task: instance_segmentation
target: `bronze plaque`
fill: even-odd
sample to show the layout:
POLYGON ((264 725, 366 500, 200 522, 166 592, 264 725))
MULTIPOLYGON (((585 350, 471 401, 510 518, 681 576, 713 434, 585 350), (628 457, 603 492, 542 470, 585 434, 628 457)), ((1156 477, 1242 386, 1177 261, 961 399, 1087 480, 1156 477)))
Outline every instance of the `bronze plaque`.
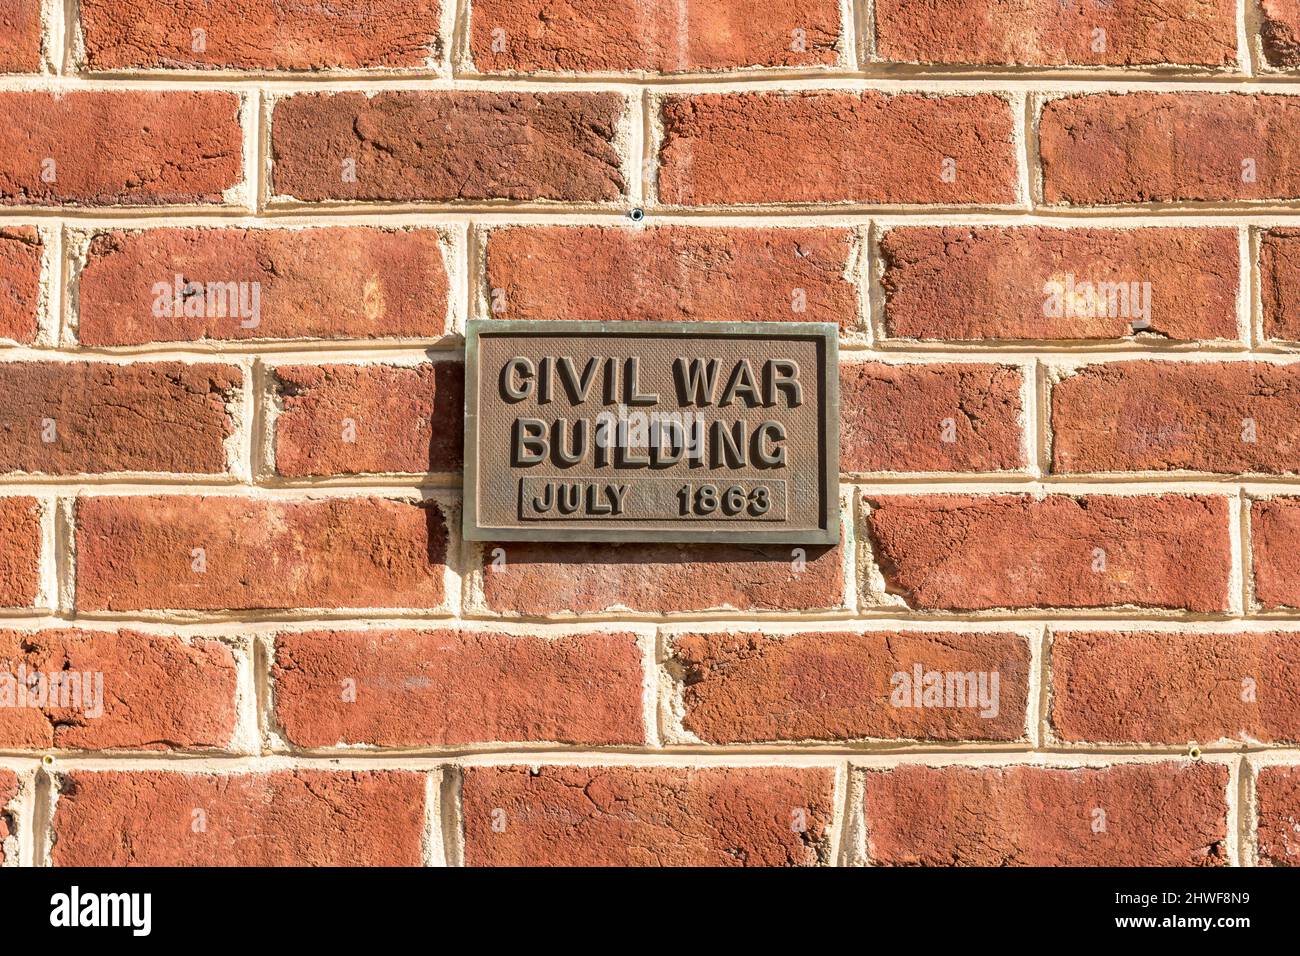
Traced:
POLYGON ((701 323, 526 321, 470 321, 467 333, 464 534, 468 540, 651 541, 823 544, 838 542, 838 385, 837 326, 826 323, 701 323))

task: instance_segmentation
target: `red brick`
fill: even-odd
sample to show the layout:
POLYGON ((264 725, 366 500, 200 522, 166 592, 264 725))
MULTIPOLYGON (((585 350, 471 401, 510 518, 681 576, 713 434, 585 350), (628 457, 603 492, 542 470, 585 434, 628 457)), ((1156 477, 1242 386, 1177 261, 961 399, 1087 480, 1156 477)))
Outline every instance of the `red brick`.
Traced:
POLYGON ((16 857, 18 851, 17 842, 15 838, 16 828, 15 815, 10 806, 17 796, 19 783, 17 775, 12 771, 0 769, 0 866, 6 862, 6 853, 16 857))
POLYGON ((659 197, 665 203, 684 206, 769 203, 960 204, 1009 204, 1017 200, 1012 111, 1007 101, 991 94, 941 96, 874 92, 817 91, 716 93, 667 96, 662 103, 664 138, 660 154, 659 197), (944 159, 956 160, 955 181, 943 182, 944 159))
POLYGON ((275 420, 275 456, 277 474, 290 477, 391 473, 460 472, 463 457, 464 367, 460 362, 445 361, 409 367, 390 365, 340 365, 280 366, 271 370, 281 410, 275 420))
POLYGON ((1053 470, 1060 472, 1201 471, 1230 474, 1248 473, 1287 474, 1297 471, 1297 453, 1300 449, 1300 366, 1255 362, 1179 362, 1135 361, 1090 365, 1065 378, 1052 389, 1053 470))
POLYGON ((1139 92, 1124 94, 1083 94, 1052 100, 1043 107, 1039 128, 1044 198, 1051 205, 1300 199, 1300 97, 1264 94, 1139 92), (1245 160, 1254 160, 1254 182, 1243 182, 1245 160))
POLYGON ((880 496, 869 500, 866 531, 889 593, 901 597, 912 609, 970 611, 1030 608, 1092 608, 1127 606, 1213 613, 1226 611, 1231 567, 1227 499, 1195 495, 1049 495, 1040 498, 1025 494, 981 495, 880 496))
POLYGON ((0 362, 0 472, 63 474, 133 472, 220 474, 228 471, 225 442, 234 432, 243 374, 239 366, 174 362, 142 362, 124 365, 100 362, 32 362, 0 362))
POLYGON ((197 637, 190 640, 126 630, 105 632, 62 629, 33 632, 0 631, 0 676, 0 700, 10 699, 0 710, 0 748, 20 750, 43 750, 53 747, 78 750, 129 749, 157 750, 223 748, 230 746, 235 729, 237 662, 229 647, 217 639, 197 637), (77 674, 79 682, 51 692, 48 702, 38 708, 29 691, 25 707, 17 702, 16 688, 6 681, 60 672, 77 674))
POLYGON ((877 49, 881 58, 894 61, 952 65, 1104 66, 1136 66, 1169 64, 1220 67, 1236 64, 1236 10, 1234 0, 1181 0, 1172 4, 1158 0, 1110 0, 1106 3, 1045 3, 1023 0, 876 0, 875 13, 877 49), (1104 38, 1096 37, 1094 30, 1104 30, 1104 38))
POLYGON ((40 585, 40 558, 42 547, 41 512, 36 499, 27 497, 0 497, 0 607, 32 607, 36 602, 40 585))
POLYGON ((781 545, 578 544, 514 542, 483 547, 486 567, 482 575, 483 605, 490 611, 527 615, 606 612, 624 608, 637 612, 664 613, 718 609, 795 611, 839 608, 846 603, 842 546, 797 548, 781 545), (493 552, 504 551, 504 566, 493 566, 493 552))
POLYGON ((719 744, 814 740, 835 742, 864 739, 973 740, 1024 740, 1030 650, 1024 637, 1012 634, 925 632, 869 632, 864 634, 818 631, 789 634, 691 632, 672 639, 670 664, 681 683, 684 729, 706 742, 719 744), (924 672, 985 673, 985 706, 976 697, 938 706, 916 707, 909 687, 917 664, 924 672))
POLYGON ((627 633, 575 634, 549 637, 455 630, 418 631, 370 630, 278 634, 273 674, 276 718, 286 739, 299 747, 318 748, 347 744, 393 747, 447 746, 507 742, 583 744, 596 746, 644 744, 641 654, 634 635, 627 633), (345 686, 356 690, 350 700, 343 699, 345 686))
POLYGON ((846 229, 745 227, 725 228, 666 225, 654 227, 544 226, 492 229, 488 236, 486 294, 493 318, 529 320, 550 319, 617 321, 633 316, 641 321, 790 321, 835 322, 848 332, 858 326, 858 292, 853 274, 857 250, 852 231, 846 229))
POLYGON ((0 9, 0 73, 37 73, 41 66, 42 33, 41 15, 42 0, 8 0, 0 9))
POLYGON ((442 605, 448 529, 439 506, 378 498, 335 497, 303 501, 215 496, 83 496, 77 503, 76 565, 79 611, 118 611, 148 609, 238 610, 312 608, 438 608, 442 605), (202 548, 206 571, 198 574, 193 550, 202 548))
POLYGON ((1277 609, 1300 606, 1300 497, 1281 496, 1251 502, 1250 514, 1250 538, 1255 602, 1266 609, 1277 609))
POLYGON ((997 472, 1023 468, 1026 464, 1023 433, 1022 370, 1014 366, 983 364, 889 364, 874 362, 855 362, 840 365, 840 466, 843 473, 882 472, 997 472))
POLYGON ((256 0, 181 0, 142 7, 127 0, 81 0, 79 7, 86 66, 95 71, 190 69, 286 70, 317 71, 333 69, 422 68, 438 56, 439 0, 335 0, 327 5, 302 3, 263 3, 256 0), (200 45, 192 34, 197 28, 204 31, 200 45))
POLYGON ((1300 863, 1300 830, 1296 822, 1300 815, 1300 767, 1288 766, 1267 766, 1259 769, 1255 780, 1258 854, 1258 866, 1294 866, 1300 863))
POLYGON ((1260 243, 1260 270, 1263 328, 1265 338, 1289 341, 1300 341, 1300 230, 1273 230, 1262 235, 1260 243))
POLYGON ((43 241, 39 231, 29 227, 0 228, 0 338, 23 344, 30 344, 35 340, 38 330, 38 311, 41 305, 41 291, 40 282, 42 269, 43 241))
POLYGON ((232 774, 156 771, 75 771, 62 776, 53 821, 52 863, 65 866, 420 866, 425 809, 425 776, 405 771, 336 771, 301 769, 260 773, 232 774))
POLYGON ((461 200, 553 200, 590 203, 617 201, 627 190, 614 142, 626 103, 621 95, 608 92, 549 92, 385 91, 376 92, 306 93, 279 100, 274 107, 272 138, 274 193, 305 201, 360 200, 447 202, 461 200), (345 160, 355 160, 355 182, 343 181, 345 160))
POLYGON ((1107 340, 1132 338, 1144 319, 1130 297, 1127 315, 1119 298, 1115 308, 1098 309, 1094 300, 1068 292, 1085 284, 1150 282, 1149 332, 1172 340, 1239 339, 1235 313, 1239 276, 1238 240, 1236 230, 1172 228, 1110 229, 1069 229, 1038 227, 925 227, 890 228, 880 240, 887 335, 892 337, 931 340, 1107 340))
POLYGON ((1291 633, 1262 633, 1057 632, 1052 641, 1052 722, 1058 738, 1070 742, 1181 744, 1230 740, 1271 743, 1300 740, 1300 644, 1291 633))
POLYGON ((471 50, 477 70, 485 72, 582 72, 615 73, 638 71, 673 73, 753 67, 832 66, 839 61, 840 8, 836 0, 714 0, 706 4, 681 5, 675 0, 569 0, 559 8, 548 0, 475 0, 471 10, 471 50))
POLYGON ((92 240, 78 280, 80 342, 89 346, 123 346, 172 341, 195 342, 208 340, 436 338, 444 334, 449 285, 438 233, 431 229, 381 229, 369 227, 331 227, 303 229, 176 228, 98 233, 92 240), (174 291, 178 274, 182 285, 244 283, 238 316, 218 308, 211 314, 195 316, 157 314, 156 305, 174 307, 175 295, 165 296, 154 286, 164 284, 174 291))
POLYGON ((243 175, 239 98, 235 94, 216 91, 149 91, 135 89, 110 91, 0 91, 0 125, 7 130, 6 149, 0 152, 0 206, 214 204, 223 202, 223 192, 239 184, 243 175))
POLYGON ((504 766, 467 768, 464 773, 463 806, 466 866, 767 866, 814 865, 827 862, 830 852, 828 831, 834 815, 834 781, 830 769, 765 767, 729 768, 504 766))
POLYGON ((1152 764, 1122 764, 1103 768, 987 767, 907 765, 867 775, 866 800, 868 855, 875 865, 986 866, 1214 866, 1226 864, 1228 770, 1224 765, 1168 762, 1152 764))
POLYGON ((1259 0, 1258 11, 1261 18, 1260 31, 1264 56, 1268 64, 1275 67, 1293 68, 1300 66, 1300 7, 1295 0, 1259 0))

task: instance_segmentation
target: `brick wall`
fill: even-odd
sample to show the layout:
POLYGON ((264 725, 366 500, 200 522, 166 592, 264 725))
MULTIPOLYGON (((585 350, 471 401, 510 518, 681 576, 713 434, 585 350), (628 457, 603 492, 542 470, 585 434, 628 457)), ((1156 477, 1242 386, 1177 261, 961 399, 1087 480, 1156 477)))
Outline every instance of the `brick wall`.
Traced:
POLYGON ((84 675, 80 689, 0 706, 0 854, 5 865, 116 864, 1292 864, 1300 855, 1300 314, 1300 14, 1287 0, 350 0, 329 4, 6 0, 0 12, 0 675, 84 675), (464 322, 492 318, 832 321, 841 327, 843 537, 835 547, 471 544, 459 536, 464 322))

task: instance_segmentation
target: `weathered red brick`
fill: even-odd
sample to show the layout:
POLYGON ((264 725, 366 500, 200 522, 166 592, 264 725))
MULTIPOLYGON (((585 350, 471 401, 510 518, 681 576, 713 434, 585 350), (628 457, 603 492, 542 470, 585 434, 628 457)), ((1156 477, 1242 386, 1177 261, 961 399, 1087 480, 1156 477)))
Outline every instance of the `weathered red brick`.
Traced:
POLYGON ((664 613, 729 608, 740 610, 815 610, 841 607, 846 603, 842 546, 797 548, 779 545, 590 544, 514 542, 483 547, 486 567, 482 574, 482 602, 487 610, 524 615, 544 615, 568 612, 595 613, 625 608, 637 612, 664 613))
POLYGON ((1250 535, 1254 596, 1259 605, 1266 609, 1277 609, 1300 606, 1300 497, 1279 496, 1250 502, 1250 535))
POLYGON ((1234 0, 1184 0, 1171 4, 1155 0, 1108 0, 1104 3, 1043 3, 1027 0, 875 0, 876 48, 883 59, 913 63, 1046 66, 1085 65, 1137 66, 1171 64, 1213 67, 1236 64, 1236 9, 1234 0))
POLYGON ((1180 362, 1134 361, 1089 365, 1070 375, 1053 387, 1051 412, 1053 469, 1058 472, 1201 471, 1231 474, 1247 473, 1288 474, 1300 467, 1300 367, 1261 362, 1180 362))
POLYGON ((1052 641, 1052 723, 1058 738, 1070 742, 1184 744, 1192 741, 1207 743, 1223 739, 1269 743, 1300 740, 1300 646, 1292 633, 1236 633, 1092 632, 1056 631, 1052 641))
POLYGON ((732 768, 508 766, 467 768, 464 773, 463 806, 466 866, 767 866, 814 865, 827 862, 830 852, 828 831, 834 815, 833 775, 829 769, 766 767, 732 768))
POLYGON ((191 364, 179 362, 139 362, 125 365, 101 362, 14 362, 0 363, 0 472, 63 474, 126 472, 217 474, 229 471, 225 442, 234 432, 243 374, 238 366, 226 364, 191 364))
POLYGON ((1141 330, 1173 340, 1239 339, 1235 312, 1240 269, 1236 230, 1174 228, 1096 229, 1029 227, 921 227, 890 228, 880 239, 885 328, 891 337, 933 340, 1086 340, 1131 338, 1141 330), (1137 299, 1131 295, 1133 282, 1139 283, 1137 299), (1120 282, 1131 294, 1120 297, 1120 282), (1096 295, 1105 290, 1104 307, 1096 295), (1148 299, 1141 283, 1150 283, 1148 299), (1108 289, 1116 292, 1113 308, 1108 289), (1083 292, 1090 282, 1092 295, 1083 292))
POLYGON ((1267 766, 1259 769, 1255 779, 1258 858, 1258 866, 1294 866, 1300 863, 1300 832, 1296 822, 1300 815, 1300 766, 1267 766))
POLYGON ((632 317, 642 321, 790 321, 835 322, 848 332, 859 323, 858 293, 853 273, 856 252, 853 232, 840 228, 724 228, 665 225, 652 227, 534 226, 493 229, 488 233, 485 296, 493 318, 529 320, 550 319, 617 321, 632 317))
POLYGON ((1259 265, 1261 288, 1263 331, 1266 338, 1288 341, 1300 341, 1300 230, 1272 230, 1261 235, 1259 265))
POLYGON ((344 365, 278 366, 271 370, 281 410, 275 419, 275 457, 277 474, 288 477, 343 475, 389 472, 414 473, 460 471, 463 457, 464 367, 460 361, 444 361, 409 367, 390 365, 344 365))
POLYGON ((448 280, 437 230, 416 228, 328 227, 304 229, 164 228, 139 231, 115 230, 94 235, 78 280, 78 337, 87 346, 121 346, 173 341, 322 338, 327 339, 432 338, 445 334, 448 280), (205 287, 198 315, 175 314, 177 275, 182 289, 191 283, 205 287), (228 294, 228 283, 237 283, 239 311, 221 307, 232 299, 212 296, 214 309, 208 308, 208 289, 228 294))
POLYGON ((77 608, 83 611, 158 609, 229 610, 315 608, 439 608, 443 601, 448 528, 437 504, 375 498, 334 497, 299 501, 234 496, 91 496, 78 499, 76 540, 77 608))
MULTIPOLYGON (((887 739, 1016 741, 1025 737, 1029 647, 1021 635, 908 631, 855 633, 812 631, 793 634, 690 632, 671 639, 669 665, 679 676, 684 729, 708 743, 750 743, 772 741, 887 739), (923 673, 971 675, 975 683, 953 681, 953 696, 917 707, 912 683, 917 665, 923 673)), ((920 695, 925 677, 915 688, 920 695)))
POLYGON ((243 176, 239 96, 221 91, 152 91, 132 89, 108 91, 0 91, 0 126, 6 130, 6 148, 0 152, 0 206, 217 204, 223 202, 223 193, 239 184, 243 176))
POLYGON ((304 201, 363 200, 446 202, 461 200, 551 200, 592 203, 617 201, 627 190, 614 142, 626 103, 621 95, 609 92, 555 92, 383 91, 377 92, 305 93, 281 99, 275 105, 271 131, 274 193, 304 201), (345 161, 354 161, 356 175, 345 178, 345 161))
POLYGON ((339 771, 299 769, 261 773, 221 773, 153 771, 75 771, 62 775, 52 823, 54 840, 51 856, 55 866, 420 866, 425 810, 425 775, 402 771, 339 771))
POLYGON ((667 96, 662 102, 663 135, 658 186, 661 201, 684 206, 769 203, 972 204, 1009 204, 1017 199, 1012 110, 1006 100, 991 94, 940 96, 875 92, 816 91, 715 93, 667 96), (945 176, 947 159, 955 160, 954 176, 945 176))
POLYGON ((0 769, 0 866, 6 862, 6 854, 16 857, 18 849, 15 837, 16 829, 15 813, 11 809, 11 805, 18 795, 19 779, 13 771, 0 769))
POLYGON ((840 365, 840 466, 843 473, 880 472, 993 472, 1014 470, 1027 465, 1023 433, 1023 373, 1020 367, 988 364, 888 364, 877 362, 854 362, 840 365))
POLYGON ((32 607, 36 602, 40 586, 40 559, 42 548, 41 513, 37 499, 26 497, 0 497, 0 607, 32 607))
POLYGON ((1261 17, 1260 34, 1265 59, 1270 66, 1290 68, 1300 66, 1300 7, 1295 0, 1259 0, 1258 10, 1261 17))
POLYGON ((417 631, 371 630, 282 633, 276 639, 273 674, 276 717, 285 737, 296 746, 318 748, 349 744, 389 747, 449 746, 501 742, 551 742, 599 746, 644 744, 641 654, 634 634, 620 632, 542 636, 456 630, 417 631))
POLYGON ((0 338, 23 344, 30 344, 35 340, 38 330, 38 313, 41 303, 41 279, 43 252, 43 239, 36 229, 28 227, 0 228, 0 338))
POLYGON ((0 9, 0 73, 31 73, 39 71, 41 66, 42 36, 41 12, 43 0, 7 0, 0 9))
POLYGON ((1175 609, 1208 613, 1226 611, 1231 570, 1227 499, 1197 495, 982 495, 871 496, 865 529, 889 594, 900 596, 911 609, 976 611, 1006 608, 1091 608, 1117 606, 1175 609))
POLYGON ((906 765, 867 773, 866 808, 868 855, 874 865, 997 866, 1214 866, 1226 864, 1228 770, 1221 764, 1173 762, 1119 765, 1101 768, 991 767, 906 765))
POLYGON ((237 661, 229 647, 217 639, 198 637, 185 639, 129 631, 95 631, 55 629, 34 632, 0 631, 0 702, 0 748, 39 751, 52 747, 83 750, 120 749, 154 750, 224 748, 231 744, 236 720, 237 661), (44 674, 19 700, 17 682, 44 674), (75 675, 75 680, 50 688, 49 674, 75 675))
POLYGON ((1041 112, 1039 133, 1044 199, 1051 205, 1171 202, 1221 202, 1241 200, 1280 200, 1300 198, 1300 97, 1262 94, 1181 92, 1177 93, 1136 92, 1074 95, 1048 101, 1041 112))
POLYGON ((476 68, 484 72, 582 72, 615 73, 634 71, 673 73, 753 67, 829 66, 839 62, 841 24, 837 0, 715 0, 706 4, 679 5, 675 0, 568 0, 561 9, 547 0, 476 0, 472 7, 470 45, 476 68))
POLYGON ((294 3, 265 4, 254 0, 180 0, 141 7, 126 0, 81 0, 79 8, 87 68, 100 71, 143 69, 218 69, 319 71, 333 69, 409 68, 424 67, 439 56, 439 30, 440 0, 333 0, 328 4, 294 3))

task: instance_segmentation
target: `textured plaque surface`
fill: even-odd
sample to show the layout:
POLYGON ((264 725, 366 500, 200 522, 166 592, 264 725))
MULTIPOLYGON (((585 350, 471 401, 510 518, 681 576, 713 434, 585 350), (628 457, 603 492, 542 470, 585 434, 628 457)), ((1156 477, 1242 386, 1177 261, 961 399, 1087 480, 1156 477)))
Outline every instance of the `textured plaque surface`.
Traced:
POLYGON ((822 323, 515 322, 490 320, 470 322, 467 334, 465 536, 469 540, 694 541, 821 544, 838 542, 838 368, 836 326, 822 323))

